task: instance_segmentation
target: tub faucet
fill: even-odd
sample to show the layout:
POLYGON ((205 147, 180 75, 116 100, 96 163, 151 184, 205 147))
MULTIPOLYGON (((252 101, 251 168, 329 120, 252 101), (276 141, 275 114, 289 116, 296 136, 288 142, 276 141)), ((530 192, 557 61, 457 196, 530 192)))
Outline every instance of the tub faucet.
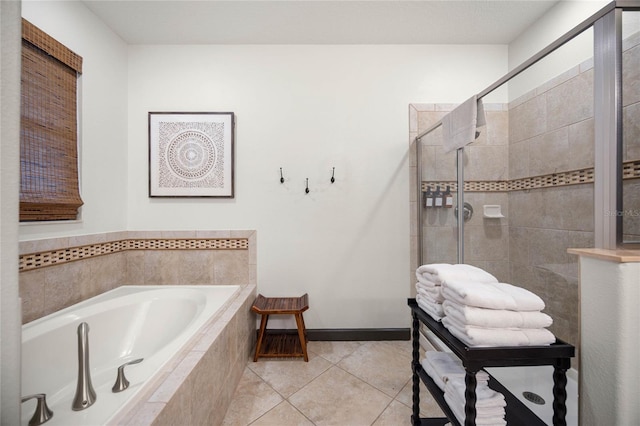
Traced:
POLYGON ((91 406, 96 400, 96 394, 91 382, 89 362, 89 345, 88 338, 89 326, 85 321, 79 325, 77 330, 78 338, 78 375, 76 393, 71 407, 75 411, 83 410, 91 406))
POLYGON ((24 402, 34 398, 37 399, 37 404, 36 409, 32 417, 27 424, 30 426, 38 426, 46 422, 53 417, 54 412, 48 408, 46 401, 46 395, 42 393, 43 394, 35 394, 22 397, 21 401, 24 402))

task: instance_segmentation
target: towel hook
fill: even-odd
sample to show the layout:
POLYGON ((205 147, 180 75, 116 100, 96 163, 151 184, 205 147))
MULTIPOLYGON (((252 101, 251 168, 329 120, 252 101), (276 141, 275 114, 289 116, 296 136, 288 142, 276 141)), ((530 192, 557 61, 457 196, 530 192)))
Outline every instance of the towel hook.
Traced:
POLYGON ((280 167, 280 182, 282 185, 285 181, 284 177, 283 176, 282 167, 280 167))
POLYGON ((308 178, 306 178, 306 184, 305 193, 308 194, 310 192, 308 182, 308 178))
POLYGON ((335 182, 335 167, 333 167, 332 170, 332 176, 330 180, 332 184, 335 182))

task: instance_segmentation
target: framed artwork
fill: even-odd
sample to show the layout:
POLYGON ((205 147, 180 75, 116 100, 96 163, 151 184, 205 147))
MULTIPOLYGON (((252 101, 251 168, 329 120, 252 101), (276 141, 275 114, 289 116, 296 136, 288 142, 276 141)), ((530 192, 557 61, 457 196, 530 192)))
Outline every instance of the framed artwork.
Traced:
POLYGON ((230 112, 203 112, 199 113, 183 112, 149 112, 149 197, 234 197, 234 114, 230 112))

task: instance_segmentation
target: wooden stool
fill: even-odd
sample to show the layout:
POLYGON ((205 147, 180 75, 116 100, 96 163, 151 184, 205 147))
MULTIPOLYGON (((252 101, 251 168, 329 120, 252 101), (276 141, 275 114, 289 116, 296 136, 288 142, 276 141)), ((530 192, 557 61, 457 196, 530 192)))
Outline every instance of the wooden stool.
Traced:
POLYGON ((257 340, 254 358, 255 363, 259 357, 303 357, 305 361, 308 361, 306 342, 307 342, 306 330, 302 313, 308 309, 308 294, 305 293, 302 297, 284 298, 280 297, 276 298, 268 298, 259 294, 256 299, 251 309, 254 312, 261 315, 260 331, 257 340), (275 314, 287 314, 294 315, 297 323, 297 339, 294 334, 284 333, 268 333, 266 329, 269 316, 275 314))

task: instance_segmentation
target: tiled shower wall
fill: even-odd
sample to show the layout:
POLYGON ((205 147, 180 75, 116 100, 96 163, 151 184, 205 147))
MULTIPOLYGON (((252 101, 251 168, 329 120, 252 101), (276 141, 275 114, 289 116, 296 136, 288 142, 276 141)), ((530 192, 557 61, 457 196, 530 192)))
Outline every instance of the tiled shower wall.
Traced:
POLYGON ((122 285, 239 285, 256 284, 256 235, 254 231, 199 231, 153 232, 132 231, 21 242, 19 282, 24 324, 122 285))
MULTIPOLYGON (((464 150, 465 199, 474 209, 474 216, 465 225, 465 262, 487 269, 500 279, 529 289, 542 297, 547 305, 545 311, 555 319, 551 329, 559 338, 579 346, 578 264, 576 257, 565 253, 568 247, 593 247, 593 178, 594 155, 593 108, 593 61, 586 61, 505 106, 487 104, 487 125, 478 140, 464 150), (506 219, 486 219, 481 216, 483 204, 500 204, 506 219)), ((640 165, 640 34, 624 41, 623 66, 623 94, 625 183, 625 233, 628 239, 640 236, 640 165)), ((452 208, 422 208, 423 250, 422 263, 455 262, 457 230, 452 208)), ((443 153, 441 128, 422 138, 422 189, 455 185, 456 175, 455 153, 443 153)), ((415 104, 410 106, 411 174, 416 174, 415 136, 429 128, 456 105, 415 104)), ((419 202, 415 185, 411 187, 412 248, 411 281, 416 266, 417 230, 415 214, 419 202)))
MULTIPOLYGON (((505 219, 483 219, 483 205, 501 205, 505 214, 508 210, 507 192, 503 190, 485 191, 467 188, 465 192, 465 202, 469 203, 474 210, 472 217, 465 225, 465 262, 473 264, 486 270, 506 281, 509 273, 508 252, 509 227, 505 219)), ((474 144, 465 149, 464 158, 465 182, 504 182, 508 177, 508 113, 505 105, 498 104, 486 104, 485 108, 487 120, 487 124, 474 144)), ((453 208, 423 208, 423 239, 422 244, 425 263, 455 263, 457 259, 457 236, 456 219, 453 208)), ((438 185, 442 191, 449 185, 455 198, 456 195, 456 152, 445 153, 442 144, 442 130, 440 128, 422 139, 422 180, 434 191, 438 185)), ((411 106, 416 110, 417 133, 424 131, 443 117, 454 105, 435 105, 423 104, 411 106)))
MULTIPOLYGON (((640 160, 640 32, 623 41, 623 84, 622 88, 623 94, 623 142, 624 146, 623 161, 630 162, 640 160)), ((623 182, 623 197, 624 201, 623 210, 627 212, 623 217, 623 228, 626 240, 640 242, 640 179, 630 179, 623 182)), ((632 173, 628 169, 626 173, 632 173)))
MULTIPOLYGON (((579 346, 578 258, 567 253, 567 247, 593 247, 594 241, 593 182, 572 185, 550 185, 546 187, 509 191, 510 226, 509 251, 511 281, 518 285, 528 289, 542 297, 546 304, 545 311, 555 320, 550 330, 561 339, 579 346)), ((509 179, 518 179, 544 175, 552 175, 575 170, 592 169, 594 163, 593 103, 593 69, 591 61, 575 67, 509 104, 509 179)))

